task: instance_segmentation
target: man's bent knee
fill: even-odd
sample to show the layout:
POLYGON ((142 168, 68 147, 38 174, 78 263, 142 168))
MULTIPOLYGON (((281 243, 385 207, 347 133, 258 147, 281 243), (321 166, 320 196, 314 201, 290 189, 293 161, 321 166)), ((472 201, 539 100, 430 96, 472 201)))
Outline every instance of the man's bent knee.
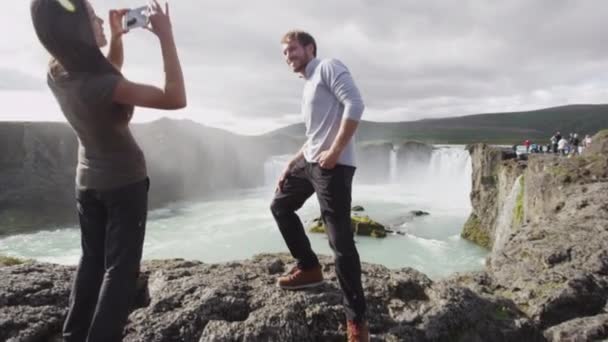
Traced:
POLYGON ((289 204, 288 202, 280 199, 275 198, 272 202, 270 206, 270 209, 272 213, 275 217, 280 216, 287 213, 291 213, 295 212, 295 211, 300 208, 294 208, 294 206, 289 204))

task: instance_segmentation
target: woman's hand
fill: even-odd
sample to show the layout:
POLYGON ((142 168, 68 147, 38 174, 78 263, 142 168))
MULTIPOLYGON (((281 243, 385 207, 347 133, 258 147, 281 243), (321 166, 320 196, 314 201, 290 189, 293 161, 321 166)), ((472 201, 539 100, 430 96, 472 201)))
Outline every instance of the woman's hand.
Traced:
POLYGON ((122 35, 127 33, 129 29, 124 29, 122 23, 124 15, 130 10, 128 9, 120 9, 116 10, 109 10, 109 21, 111 33, 111 39, 114 40, 121 39, 122 35))
POLYGON ((135 83, 124 79, 119 81, 114 91, 113 100, 118 103, 142 107, 161 109, 180 109, 187 106, 187 99, 184 79, 174 40, 169 15, 169 9, 167 4, 164 12, 156 0, 150 6, 150 25, 145 28, 149 30, 159 37, 164 66, 165 80, 165 84, 163 89, 154 86, 135 83))
POLYGON ((161 39, 173 36, 172 35, 172 28, 169 11, 169 7, 168 3, 165 3, 165 8, 164 12, 157 0, 154 0, 150 6, 150 18, 149 16, 150 23, 149 27, 145 27, 161 39))

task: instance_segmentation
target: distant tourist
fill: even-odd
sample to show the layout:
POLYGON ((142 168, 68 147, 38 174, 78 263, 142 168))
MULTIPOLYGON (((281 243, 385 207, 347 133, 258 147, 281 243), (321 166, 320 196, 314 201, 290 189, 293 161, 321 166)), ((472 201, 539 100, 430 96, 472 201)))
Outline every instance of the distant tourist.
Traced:
POLYGON ((567 153, 568 141, 564 138, 563 137, 559 140, 558 145, 558 152, 562 155, 566 155, 567 153))
POLYGON ((558 131, 555 136, 556 140, 556 143, 554 147, 554 151, 555 153, 559 153, 558 145, 560 140, 562 139, 562 136, 560 132, 558 131))
POLYGON ((336 274, 343 293, 343 300, 347 321, 348 341, 370 341, 366 315, 366 304, 361 279, 361 265, 351 226, 351 198, 353 177, 355 172, 355 143, 353 137, 363 113, 364 105, 358 89, 347 67, 336 59, 320 59, 316 57, 317 48, 314 38, 308 33, 301 31, 290 31, 282 37, 283 54, 292 71, 300 75, 305 84, 301 109, 305 118, 307 140, 294 158, 290 161, 279 179, 271 210, 288 248, 298 264, 287 274, 279 278, 277 283, 279 287, 289 290, 318 286, 323 282, 322 269, 306 235, 303 225, 296 212, 310 196, 316 193, 320 205, 322 219, 326 227, 330 246, 334 252, 336 274))
POLYGON ((579 154, 582 152, 580 148, 582 148, 581 143, 580 145, 580 140, 577 133, 574 133, 572 141, 572 154, 579 154))
POLYGON ((76 175, 76 201, 80 221, 82 254, 76 273, 69 301, 69 308, 63 330, 64 342, 114 342, 122 340, 124 326, 134 299, 142 252, 147 218, 149 182, 144 155, 131 133, 129 126, 135 106, 163 109, 176 109, 186 107, 186 96, 183 77, 175 45, 167 5, 164 11, 156 1, 152 2, 149 29, 160 41, 164 63, 165 89, 131 82, 124 78, 120 70, 123 64, 123 35, 128 32, 122 28, 122 19, 128 10, 111 10, 109 20, 111 35, 109 54, 105 57, 99 49, 107 44, 102 25, 104 21, 98 17, 88 0, 32 0, 31 5, 31 16, 37 36, 52 58, 47 76, 47 82, 65 116, 78 138, 79 148, 76 175))
POLYGON ((550 147, 548 150, 556 153, 557 151, 557 145, 558 143, 557 134, 555 134, 551 136, 550 141, 550 147))
POLYGON ((523 142, 525 143, 523 143, 526 149, 526 152, 529 153, 530 151, 531 141, 528 139, 523 142))
POLYGON ((582 150, 589 148, 592 142, 592 140, 591 136, 587 134, 583 140, 582 143, 582 150))
POLYGON ((530 149, 530 153, 539 153, 539 145, 535 144, 534 142, 532 145, 531 143, 530 149))

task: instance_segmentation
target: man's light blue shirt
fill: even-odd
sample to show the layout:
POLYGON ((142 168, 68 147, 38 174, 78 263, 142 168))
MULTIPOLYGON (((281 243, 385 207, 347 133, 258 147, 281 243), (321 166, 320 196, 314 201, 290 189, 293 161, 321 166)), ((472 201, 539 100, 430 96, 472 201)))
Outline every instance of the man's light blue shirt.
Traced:
MULTIPOLYGON (((316 162, 320 153, 330 148, 339 131, 342 120, 347 119, 360 121, 364 108, 362 99, 349 71, 344 64, 335 59, 319 59, 315 58, 307 64, 304 75, 305 83, 302 101, 302 112, 305 120, 307 141, 304 151, 304 157, 309 162, 316 162)), ((355 138, 353 137, 345 147, 338 160, 338 164, 350 166, 356 166, 355 151, 355 138)))

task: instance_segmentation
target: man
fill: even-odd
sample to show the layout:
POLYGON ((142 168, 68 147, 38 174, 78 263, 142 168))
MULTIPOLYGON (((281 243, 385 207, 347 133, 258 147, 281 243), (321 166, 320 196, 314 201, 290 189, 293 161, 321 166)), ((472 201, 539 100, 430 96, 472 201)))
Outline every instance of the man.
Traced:
POLYGON ((581 152, 579 148, 580 146, 580 140, 577 133, 575 133, 573 134, 572 143, 572 154, 577 155, 575 154, 580 154, 581 152))
POLYGON ((302 113, 305 119, 307 140, 295 157, 290 161, 279 179, 271 210, 289 250, 298 263, 287 275, 279 278, 277 284, 284 289, 292 290, 317 286, 323 283, 323 276, 319 262, 306 235, 301 221, 295 213, 313 193, 317 195, 330 244, 335 256, 335 268, 339 283, 343 292, 349 341, 369 341, 368 324, 365 317, 366 305, 361 282, 361 266, 352 231, 350 214, 352 182, 355 170, 354 142, 353 137, 364 109, 360 94, 347 68, 340 61, 333 59, 316 59, 317 47, 314 39, 310 34, 300 31, 289 31, 282 39, 283 54, 290 68, 305 81, 302 104, 302 113))
POLYGON ((568 141, 563 137, 559 140, 558 145, 558 152, 562 155, 566 155, 567 153, 568 141))
POLYGON ((561 134, 558 130, 555 135, 555 141, 556 141, 554 145, 554 153, 559 153, 559 148, 558 148, 559 143, 562 138, 561 134))

